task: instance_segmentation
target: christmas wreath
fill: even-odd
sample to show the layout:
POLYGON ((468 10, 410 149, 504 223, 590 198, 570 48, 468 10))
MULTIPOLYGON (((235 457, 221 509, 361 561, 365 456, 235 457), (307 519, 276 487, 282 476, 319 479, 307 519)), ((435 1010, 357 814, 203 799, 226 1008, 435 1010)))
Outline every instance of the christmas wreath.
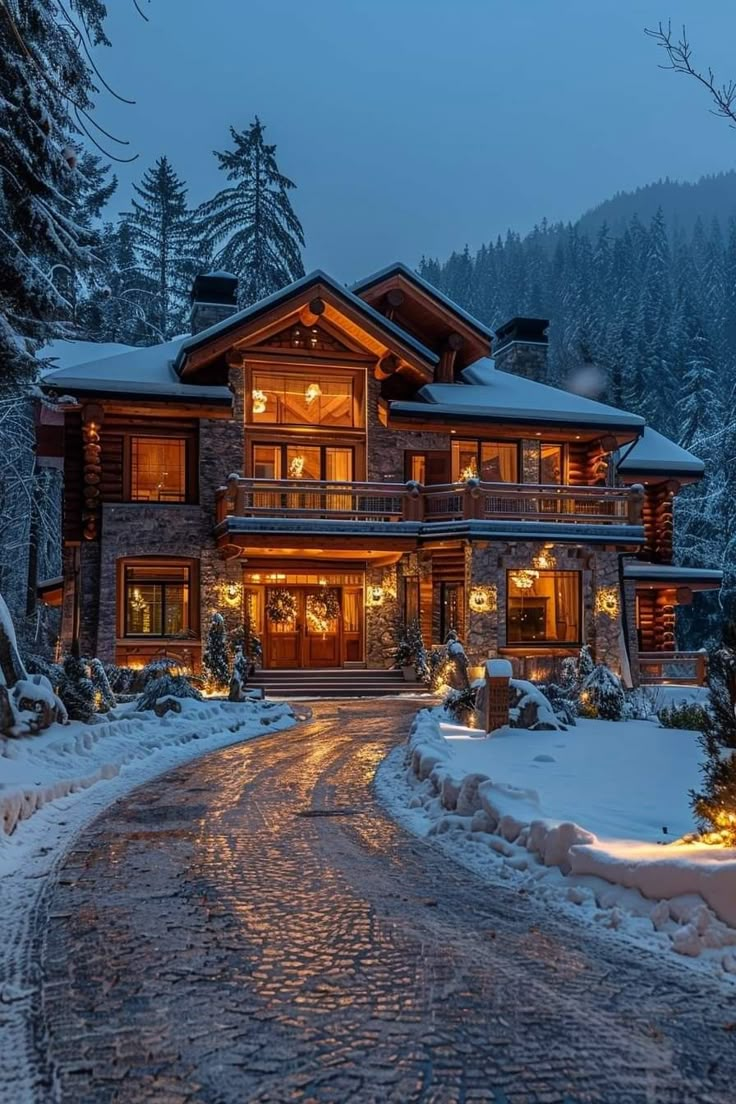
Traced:
POLYGON ((268 617, 272 622, 279 623, 289 622, 295 620, 297 609, 297 601, 295 595, 285 589, 281 588, 270 591, 266 607, 266 612, 268 617))
POLYGON ((306 614, 310 627, 314 631, 326 632, 330 623, 338 618, 340 613, 340 602, 336 589, 324 589, 321 593, 308 595, 306 605, 306 614))

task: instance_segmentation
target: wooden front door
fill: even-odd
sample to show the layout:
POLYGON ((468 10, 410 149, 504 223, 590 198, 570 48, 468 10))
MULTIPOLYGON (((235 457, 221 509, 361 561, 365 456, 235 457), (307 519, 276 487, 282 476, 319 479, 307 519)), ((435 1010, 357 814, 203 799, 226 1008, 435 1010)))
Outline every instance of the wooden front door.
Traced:
MULTIPOLYGON (((296 598, 294 615, 290 620, 274 622, 266 614, 266 666, 273 669, 288 668, 340 667, 342 650, 341 615, 328 620, 321 616, 320 598, 323 593, 319 587, 290 586, 283 588, 268 588, 266 596, 266 609, 273 590, 287 589, 296 598)), ((340 595, 341 591, 335 587, 336 594, 340 595)))

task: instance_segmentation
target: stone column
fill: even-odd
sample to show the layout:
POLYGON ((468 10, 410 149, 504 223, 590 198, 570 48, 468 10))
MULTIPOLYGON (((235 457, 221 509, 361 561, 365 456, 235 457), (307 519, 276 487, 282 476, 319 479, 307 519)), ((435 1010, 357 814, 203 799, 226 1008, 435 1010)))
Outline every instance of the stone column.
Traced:
POLYGON ((466 582, 467 628, 465 645, 470 667, 480 665, 497 654, 499 613, 498 614, 499 586, 498 547, 483 541, 466 546, 466 582))
POLYGON ((398 642, 397 630, 400 622, 400 611, 397 569, 395 565, 387 567, 369 567, 366 573, 366 630, 365 651, 367 667, 377 669, 385 669, 390 667, 398 642))

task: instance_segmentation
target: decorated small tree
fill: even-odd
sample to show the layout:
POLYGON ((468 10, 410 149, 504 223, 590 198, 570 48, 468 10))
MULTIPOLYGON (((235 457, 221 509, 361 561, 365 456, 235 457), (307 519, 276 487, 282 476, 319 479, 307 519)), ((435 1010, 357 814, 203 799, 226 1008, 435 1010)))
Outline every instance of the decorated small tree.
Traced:
POLYGON ((202 662, 208 682, 217 690, 223 690, 229 685, 230 669, 227 638, 224 619, 221 614, 215 612, 212 616, 207 638, 207 644, 203 655, 202 662))
POLYGON ((427 650, 422 636, 420 624, 417 619, 413 619, 409 624, 403 627, 400 632, 398 645, 394 657, 394 666, 405 671, 413 671, 417 679, 422 682, 429 681, 430 671, 427 650))
POLYGON ((580 694, 580 709, 584 716, 619 722, 622 718, 625 706, 625 695, 620 680, 612 670, 603 664, 597 664, 584 680, 580 694))
POLYGON ((104 666, 99 659, 93 658, 89 664, 90 680, 93 686, 95 711, 99 713, 107 712, 117 704, 104 666))
POLYGON ((710 657, 708 678, 709 694, 708 710, 700 742, 706 757, 701 767, 703 783, 701 792, 691 792, 692 806, 701 831, 712 834, 713 842, 721 842, 729 846, 736 846, 736 717, 733 685, 736 668, 736 634, 730 625, 724 635, 724 644, 710 657))

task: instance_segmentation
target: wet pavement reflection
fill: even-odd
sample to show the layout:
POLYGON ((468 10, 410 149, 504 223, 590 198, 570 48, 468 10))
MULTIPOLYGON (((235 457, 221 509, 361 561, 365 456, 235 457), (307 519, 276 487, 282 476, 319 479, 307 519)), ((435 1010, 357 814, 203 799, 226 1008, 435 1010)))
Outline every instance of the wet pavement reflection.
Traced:
POLYGON ((712 984, 617 941, 604 942, 511 889, 480 883, 430 843, 406 835, 378 806, 370 789, 375 769, 386 752, 407 733, 414 708, 404 700, 317 703, 312 723, 205 757, 165 775, 117 803, 82 835, 62 871, 49 903, 43 963, 43 1008, 51 1070, 47 1099, 73 1102, 264 1104, 459 1102, 654 1104, 731 1101, 736 1064, 733 1004, 712 984))

